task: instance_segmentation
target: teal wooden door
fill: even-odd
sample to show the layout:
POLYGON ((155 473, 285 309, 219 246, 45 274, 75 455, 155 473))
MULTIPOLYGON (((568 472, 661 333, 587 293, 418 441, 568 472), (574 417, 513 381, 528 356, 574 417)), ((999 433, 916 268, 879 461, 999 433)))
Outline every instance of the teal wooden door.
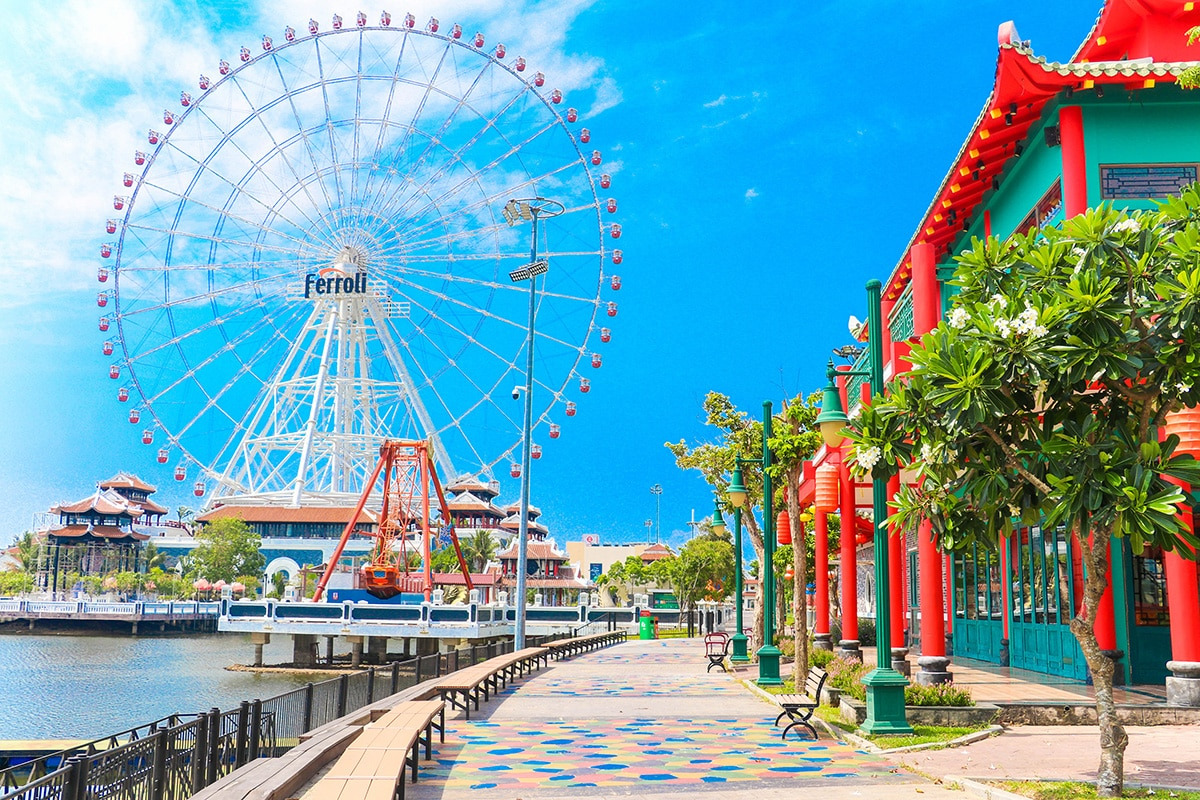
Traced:
POLYGON ((1147 546, 1141 555, 1133 556, 1130 560, 1129 580, 1130 616, 1130 642, 1127 656, 1129 667, 1129 682, 1135 684, 1162 684, 1169 673, 1165 666, 1171 655, 1170 634, 1162 551, 1158 548, 1147 546))
POLYGON ((999 663, 1000 643, 1003 631, 1003 611, 999 554, 976 546, 968 553, 955 555, 952 560, 953 609, 955 617, 953 639, 955 656, 999 663))
POLYGON ((1083 576, 1078 545, 1070 541, 1059 531, 1045 531, 1036 526, 1018 529, 1010 543, 1012 607, 1009 611, 1010 649, 1010 666, 1086 680, 1087 668, 1081 651, 1068 622, 1077 611, 1082 594, 1083 576))

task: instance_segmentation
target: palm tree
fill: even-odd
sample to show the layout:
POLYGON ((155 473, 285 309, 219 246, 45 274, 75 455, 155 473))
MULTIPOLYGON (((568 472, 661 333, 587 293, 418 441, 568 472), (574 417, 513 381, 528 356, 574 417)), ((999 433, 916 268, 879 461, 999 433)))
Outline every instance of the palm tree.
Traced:
POLYGON ((23 572, 30 573, 36 572, 39 547, 31 532, 27 531, 16 539, 14 543, 16 548, 16 557, 21 563, 23 572))
POLYGON ((462 553, 471 570, 475 572, 482 572, 488 562, 496 556, 496 543, 489 531, 485 530, 477 530, 462 543, 462 553))

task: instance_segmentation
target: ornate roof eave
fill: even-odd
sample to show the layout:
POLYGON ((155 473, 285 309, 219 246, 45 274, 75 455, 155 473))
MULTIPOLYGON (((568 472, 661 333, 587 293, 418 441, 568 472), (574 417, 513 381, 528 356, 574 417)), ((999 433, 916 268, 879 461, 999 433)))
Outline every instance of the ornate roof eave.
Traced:
POLYGON ((993 89, 905 250, 884 288, 884 300, 896 300, 908 285, 911 275, 911 252, 914 245, 925 243, 933 245, 939 260, 970 225, 971 217, 992 187, 992 181, 1001 177, 1009 161, 1017 156, 1016 146, 1027 137, 1029 129, 1041 121, 1046 105, 1060 93, 1091 89, 1097 85, 1121 85, 1127 88, 1150 88, 1159 83, 1175 82, 1179 74, 1199 61, 1156 62, 1150 59, 1057 63, 1035 56, 1029 46, 1019 39, 1014 24, 1007 22, 1000 26, 996 76, 993 89))

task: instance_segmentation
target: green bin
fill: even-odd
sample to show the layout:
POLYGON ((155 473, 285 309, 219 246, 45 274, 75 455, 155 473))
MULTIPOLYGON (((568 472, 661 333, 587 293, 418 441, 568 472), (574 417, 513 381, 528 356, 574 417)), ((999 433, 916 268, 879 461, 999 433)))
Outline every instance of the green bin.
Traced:
POLYGON ((655 620, 651 615, 649 611, 642 611, 640 618, 639 640, 650 640, 655 639, 655 620))

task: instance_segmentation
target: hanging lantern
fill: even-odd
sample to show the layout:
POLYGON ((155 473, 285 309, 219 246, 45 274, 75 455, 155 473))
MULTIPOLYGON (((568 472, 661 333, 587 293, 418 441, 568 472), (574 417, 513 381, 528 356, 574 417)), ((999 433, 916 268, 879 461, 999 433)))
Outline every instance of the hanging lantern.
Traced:
POLYGON ((839 489, 838 466, 826 463, 818 467, 815 472, 815 478, 816 482, 814 500, 814 508, 819 511, 829 512, 837 510, 839 503, 839 489))
POLYGON ((776 523, 777 541, 779 545, 790 545, 792 542, 792 537, 790 516, 787 510, 783 508, 777 516, 776 523))
POLYGON ((1179 437, 1180 441, 1177 452, 1190 454, 1200 458, 1200 407, 1190 407, 1167 415, 1164 424, 1164 429, 1167 436, 1173 434, 1179 437))
POLYGON ((551 439, 555 439, 559 438, 561 434, 561 430, 559 425, 555 423, 551 423, 549 426, 549 435, 551 439))
POLYGON ((784 578, 789 581, 794 580, 795 574, 793 566, 789 564, 784 574, 784 578))
POLYGON ((521 464, 514 462, 510 464, 510 473, 511 477, 515 478, 519 478, 521 475, 521 464))
POLYGON ((576 415, 576 404, 572 401, 568 401, 566 404, 565 412, 568 417, 572 417, 576 415))

